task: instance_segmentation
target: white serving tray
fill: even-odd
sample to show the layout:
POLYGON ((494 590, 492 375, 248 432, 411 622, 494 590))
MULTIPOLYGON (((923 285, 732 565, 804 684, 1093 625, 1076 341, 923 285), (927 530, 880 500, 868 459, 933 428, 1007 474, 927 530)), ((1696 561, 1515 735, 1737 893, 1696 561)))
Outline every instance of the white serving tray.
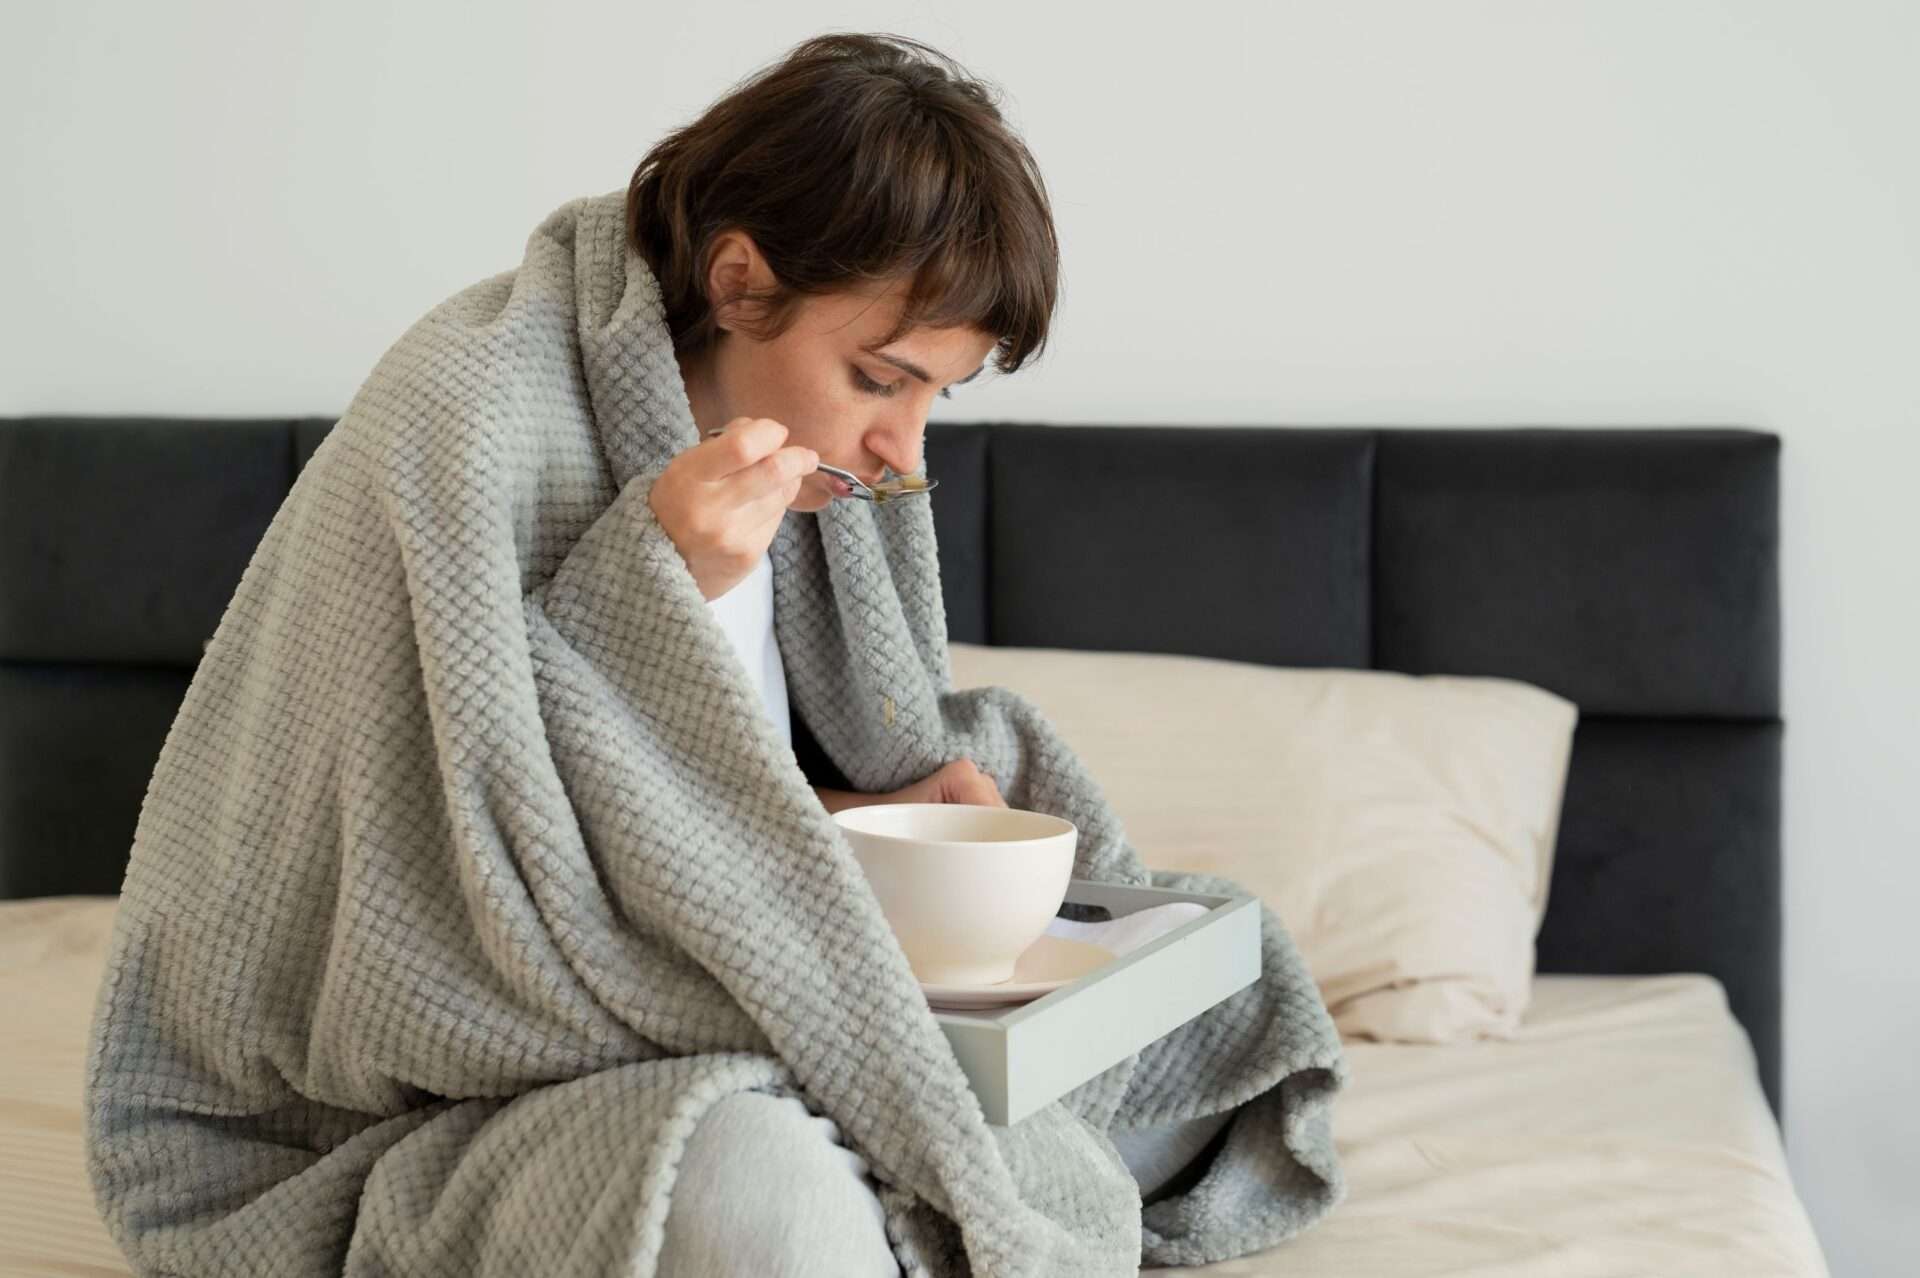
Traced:
POLYGON ((1175 902, 1199 903, 1209 912, 1125 954, 1072 983, 1025 1004, 993 1009, 932 1009, 991 1124, 1014 1124, 1259 979, 1261 972, 1261 914, 1257 898, 1176 892, 1071 879, 1064 901, 1106 907, 1116 919, 1140 909, 1175 902))

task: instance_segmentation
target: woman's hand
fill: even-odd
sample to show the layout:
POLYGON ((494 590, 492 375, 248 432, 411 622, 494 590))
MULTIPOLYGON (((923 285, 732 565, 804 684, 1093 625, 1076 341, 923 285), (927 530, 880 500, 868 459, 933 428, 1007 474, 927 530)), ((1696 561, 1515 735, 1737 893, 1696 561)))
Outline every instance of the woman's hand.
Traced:
POLYGON ((993 777, 982 770, 969 758, 963 757, 950 762, 923 779, 888 795, 877 797, 879 802, 902 803, 948 803, 1008 807, 993 777))
POLYGON ((679 552, 706 601, 719 598, 748 576, 770 545, 805 476, 818 468, 818 453, 801 445, 782 447, 789 429, 777 420, 742 417, 728 423, 723 432, 677 454, 655 480, 647 498, 655 515, 679 552))
POLYGON ((926 778, 893 792, 874 794, 813 787, 829 813, 852 807, 889 803, 953 803, 1005 807, 1009 806, 1001 795, 994 779, 975 765, 971 759, 962 757, 947 764, 926 778))

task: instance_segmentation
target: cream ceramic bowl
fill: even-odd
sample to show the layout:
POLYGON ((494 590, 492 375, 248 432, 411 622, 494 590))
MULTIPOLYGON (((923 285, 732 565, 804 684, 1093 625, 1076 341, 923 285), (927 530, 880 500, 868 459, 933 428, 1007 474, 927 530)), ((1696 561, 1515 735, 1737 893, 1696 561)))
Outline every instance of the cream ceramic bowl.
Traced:
POLYGON ((863 805, 834 813, 919 982, 946 985, 986 985, 1010 980, 1020 954, 1043 934, 1064 899, 1071 876, 1078 831, 1072 822, 1049 814, 987 805, 913 803, 863 805))

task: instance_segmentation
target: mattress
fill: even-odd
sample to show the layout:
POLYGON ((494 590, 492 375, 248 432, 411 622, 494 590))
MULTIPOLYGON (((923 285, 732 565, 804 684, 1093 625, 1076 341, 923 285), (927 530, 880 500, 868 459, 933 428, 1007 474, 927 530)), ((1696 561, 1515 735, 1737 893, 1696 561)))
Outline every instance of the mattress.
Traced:
MULTIPOLYGON (((1804 1209, 1795 1193, 1748 1044, 1712 978, 1684 973, 1656 978, 1537 976, 1524 1026, 1516 1039, 1444 1046, 1349 1042, 1353 1084, 1336 1105, 1335 1135, 1350 1184, 1347 1201, 1306 1234, 1267 1252, 1198 1268, 1152 1269, 1151 1275, 1262 1276, 1597 1278, 1603 1275, 1729 1274, 1810 1278, 1828 1273, 1804 1209)), ((116 897, 59 897, 0 904, 0 1275, 123 1275, 129 1272, 94 1209, 83 1158, 82 1063, 116 897)))

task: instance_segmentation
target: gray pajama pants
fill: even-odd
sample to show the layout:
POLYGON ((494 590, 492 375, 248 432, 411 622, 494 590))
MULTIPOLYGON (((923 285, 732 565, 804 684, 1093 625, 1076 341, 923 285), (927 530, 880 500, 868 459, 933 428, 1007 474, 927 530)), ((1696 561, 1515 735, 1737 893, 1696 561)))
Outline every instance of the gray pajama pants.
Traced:
MULTIPOLYGON (((901 1272, 884 1233, 884 1215, 864 1158, 842 1144, 840 1130, 830 1118, 810 1113, 798 1099, 751 1092, 731 1096, 708 1111, 689 1140, 671 1198, 658 1278, 898 1278, 901 1272)), ((1161 1127, 1120 1133, 1114 1141, 1146 1200, 1171 1185, 1182 1170, 1197 1174, 1203 1164, 1200 1156, 1232 1117, 1228 1113, 1161 1127)))

